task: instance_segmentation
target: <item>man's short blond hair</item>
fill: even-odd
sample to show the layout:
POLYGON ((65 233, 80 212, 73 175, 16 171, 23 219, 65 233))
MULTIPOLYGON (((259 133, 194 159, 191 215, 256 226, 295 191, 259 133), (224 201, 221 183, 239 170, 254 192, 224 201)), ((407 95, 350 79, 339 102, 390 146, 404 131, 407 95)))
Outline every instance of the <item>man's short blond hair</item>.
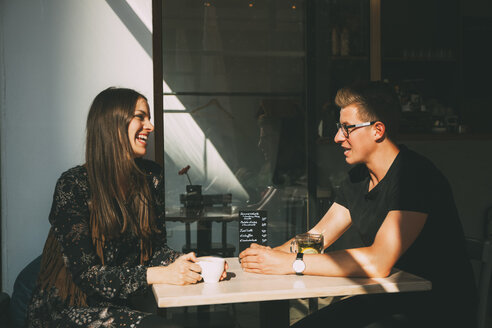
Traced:
POLYGON ((336 105, 342 108, 352 105, 356 105, 359 118, 363 121, 380 121, 385 125, 387 137, 392 140, 396 140, 399 127, 399 121, 401 109, 399 100, 394 90, 389 84, 381 82, 372 81, 370 82, 359 82, 351 86, 339 89, 336 95, 335 100, 336 105))

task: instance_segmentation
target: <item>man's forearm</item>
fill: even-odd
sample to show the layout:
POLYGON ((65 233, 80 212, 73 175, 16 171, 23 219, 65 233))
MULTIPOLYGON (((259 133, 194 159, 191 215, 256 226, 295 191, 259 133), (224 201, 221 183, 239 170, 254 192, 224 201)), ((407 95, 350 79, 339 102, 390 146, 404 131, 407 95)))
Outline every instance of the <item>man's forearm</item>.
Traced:
POLYGON ((275 250, 284 252, 289 253, 291 252, 290 249, 291 242, 295 239, 293 238, 292 238, 285 243, 281 245, 274 248, 273 249, 275 250))
POLYGON ((305 255, 304 260, 306 267, 304 274, 312 275, 350 277, 385 277, 389 275, 391 269, 391 265, 385 261, 383 257, 377 255, 371 247, 360 248, 336 251, 318 255, 305 255))

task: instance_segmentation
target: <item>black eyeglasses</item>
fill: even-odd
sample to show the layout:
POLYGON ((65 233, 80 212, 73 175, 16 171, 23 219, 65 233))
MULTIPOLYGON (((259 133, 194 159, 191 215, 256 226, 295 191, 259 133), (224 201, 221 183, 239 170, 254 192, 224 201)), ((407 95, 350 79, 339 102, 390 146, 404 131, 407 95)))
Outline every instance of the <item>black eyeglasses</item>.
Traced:
POLYGON ((378 121, 370 121, 372 122, 367 122, 356 124, 350 125, 346 125, 338 122, 336 123, 338 131, 339 130, 341 129, 343 134, 345 138, 348 138, 351 131, 353 131, 354 130, 349 131, 349 129, 351 129, 363 127, 372 125, 378 121))

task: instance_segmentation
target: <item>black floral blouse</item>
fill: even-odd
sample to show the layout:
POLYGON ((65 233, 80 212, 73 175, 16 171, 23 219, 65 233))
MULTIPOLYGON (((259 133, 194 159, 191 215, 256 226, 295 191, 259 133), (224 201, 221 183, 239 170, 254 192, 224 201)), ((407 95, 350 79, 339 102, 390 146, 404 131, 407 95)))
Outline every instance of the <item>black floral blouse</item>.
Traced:
POLYGON ((147 266, 168 265, 182 254, 169 248, 166 244, 166 232, 164 223, 163 172, 159 165, 151 161, 139 159, 136 164, 148 174, 148 179, 155 203, 155 211, 160 232, 155 234, 152 240, 152 257, 146 265, 140 265, 140 248, 139 240, 129 233, 116 240, 106 241, 103 252, 106 265, 102 265, 93 246, 89 226, 89 213, 88 202, 90 193, 87 172, 84 166, 76 166, 63 173, 56 184, 49 220, 57 240, 60 244, 64 262, 71 274, 75 283, 87 296, 88 307, 79 307, 69 306, 67 301, 62 301, 55 286, 43 289, 38 287, 34 292, 28 311, 28 327, 137 327, 142 319, 149 314, 132 309, 129 301, 131 297, 145 294, 150 290, 146 280, 147 266))

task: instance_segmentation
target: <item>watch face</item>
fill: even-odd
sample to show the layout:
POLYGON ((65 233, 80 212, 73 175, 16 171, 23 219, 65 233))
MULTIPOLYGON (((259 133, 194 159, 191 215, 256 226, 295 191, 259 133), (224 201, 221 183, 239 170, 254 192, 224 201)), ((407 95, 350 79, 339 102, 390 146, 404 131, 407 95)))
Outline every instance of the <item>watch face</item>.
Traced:
POLYGON ((293 268, 296 273, 301 273, 303 272, 305 268, 305 264, 304 261, 300 260, 295 260, 293 264, 293 268))

